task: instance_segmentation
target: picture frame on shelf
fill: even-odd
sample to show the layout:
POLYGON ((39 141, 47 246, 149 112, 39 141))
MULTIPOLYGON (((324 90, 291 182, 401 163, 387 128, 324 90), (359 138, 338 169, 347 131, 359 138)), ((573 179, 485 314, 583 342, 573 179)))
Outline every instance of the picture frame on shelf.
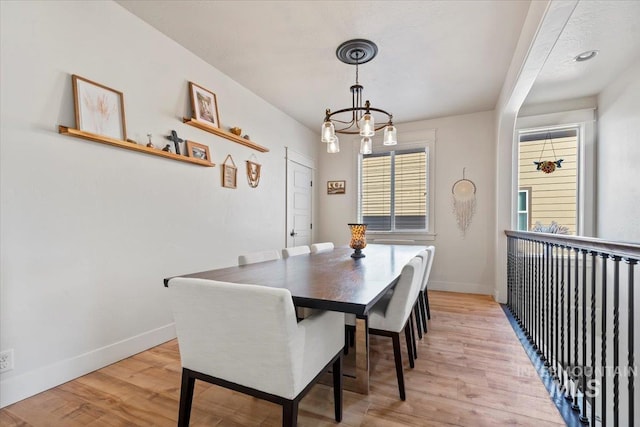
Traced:
POLYGON ((327 194, 331 195, 336 194, 345 194, 346 192, 346 184, 345 180, 339 180, 337 181, 327 181, 327 194))
POLYGON ((190 81, 189 84, 189 88, 192 113, 192 118, 209 126, 220 128, 220 123, 219 119, 216 94, 211 91, 190 81))
POLYGON ((231 156, 232 155, 227 155, 222 165, 222 186, 228 188, 237 188, 237 168, 231 156), (226 162, 230 161, 230 163, 226 162))
POLYGON ((211 161, 210 153, 209 151, 209 147, 206 145, 187 140, 186 145, 187 156, 198 159, 203 160, 211 161))
POLYGON ((123 141, 127 139, 126 130, 123 93, 103 85, 74 74, 72 80, 76 126, 78 130, 123 141))

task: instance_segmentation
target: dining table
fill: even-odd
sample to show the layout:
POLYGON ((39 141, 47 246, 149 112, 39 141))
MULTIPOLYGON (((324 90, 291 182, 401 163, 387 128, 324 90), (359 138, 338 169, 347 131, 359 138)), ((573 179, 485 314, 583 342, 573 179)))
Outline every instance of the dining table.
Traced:
MULTIPOLYGON (((175 277, 204 279, 241 284, 250 284, 289 289, 294 305, 300 307, 341 312, 355 315, 354 351, 350 351, 350 362, 345 360, 344 388, 364 394, 369 393, 369 355, 368 312, 397 282, 404 266, 425 247, 416 245, 380 244, 369 244, 362 252, 365 256, 361 258, 352 258, 353 249, 346 246, 327 251, 256 263, 184 274, 175 277)), ((167 286, 171 278, 164 278, 164 285, 167 286)))

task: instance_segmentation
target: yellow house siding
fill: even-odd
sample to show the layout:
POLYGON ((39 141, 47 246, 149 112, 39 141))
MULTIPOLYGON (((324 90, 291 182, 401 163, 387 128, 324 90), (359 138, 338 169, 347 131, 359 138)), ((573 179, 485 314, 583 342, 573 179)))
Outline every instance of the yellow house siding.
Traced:
POLYGON ((520 142, 519 159, 519 188, 531 188, 531 204, 529 208, 530 222, 532 226, 537 222, 547 226, 554 220, 560 225, 568 227, 570 234, 576 234, 577 222, 576 216, 577 172, 577 137, 566 137, 551 140, 553 144, 553 151, 549 140, 540 140, 536 141, 520 142), (549 175, 538 170, 534 162, 558 159, 563 159, 562 166, 549 175), (544 152, 542 158, 540 157, 544 145, 544 152))

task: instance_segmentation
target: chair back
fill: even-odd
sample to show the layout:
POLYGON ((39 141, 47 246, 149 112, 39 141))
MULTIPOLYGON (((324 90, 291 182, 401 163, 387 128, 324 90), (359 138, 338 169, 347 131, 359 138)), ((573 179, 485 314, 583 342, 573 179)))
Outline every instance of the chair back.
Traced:
POLYGON ((272 260, 280 259, 281 255, 279 251, 274 249, 275 250, 270 250, 254 252, 238 256, 238 265, 244 265, 267 261, 272 260))
POLYGON ((322 243, 316 243, 312 244, 310 248, 310 252, 313 254, 314 253, 333 250, 335 245, 331 242, 324 242, 322 243))
POLYGON ((427 267, 429 263, 432 256, 432 252, 427 248, 427 249, 421 251, 417 256, 421 258, 422 260, 422 271, 420 281, 421 286, 420 287, 421 290, 424 290, 426 286, 426 278, 425 274, 427 270, 427 267))
POLYGON ((403 268, 400 277, 387 306, 384 316, 385 329, 395 332, 401 332, 406 322, 411 313, 419 292, 421 283, 423 267, 421 257, 417 256, 409 261, 403 268))
POLYGON ((306 246, 299 246, 286 248, 282 249, 282 255, 285 259, 292 256, 296 256, 310 253, 310 249, 309 246, 304 245, 306 246))
POLYGON ((304 330, 297 327, 295 311, 291 295, 288 290, 254 285, 239 284, 192 278, 173 278, 168 283, 179 345, 181 360, 183 367, 238 384, 281 396, 291 395, 302 370, 304 341, 304 330))
POLYGON ((429 279, 432 266, 435 254, 435 246, 431 245, 426 248, 426 251, 430 253, 430 255, 428 258, 428 262, 425 264, 421 287, 421 290, 425 290, 427 286, 429 279))

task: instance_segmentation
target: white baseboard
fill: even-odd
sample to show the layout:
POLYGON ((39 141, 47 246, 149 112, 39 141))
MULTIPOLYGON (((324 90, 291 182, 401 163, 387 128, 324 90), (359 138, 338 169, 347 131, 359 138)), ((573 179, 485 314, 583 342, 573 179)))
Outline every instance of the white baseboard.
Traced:
POLYGON ((0 408, 4 407, 49 389, 111 364, 168 341, 176 337, 175 324, 171 323, 167 325, 80 355, 69 359, 65 360, 16 376, 0 381, 0 408))
POLYGON ((487 295, 492 295, 494 290, 492 286, 475 283, 452 282, 438 281, 432 281, 430 280, 428 284, 428 289, 432 290, 454 292, 463 293, 467 293, 487 295))

